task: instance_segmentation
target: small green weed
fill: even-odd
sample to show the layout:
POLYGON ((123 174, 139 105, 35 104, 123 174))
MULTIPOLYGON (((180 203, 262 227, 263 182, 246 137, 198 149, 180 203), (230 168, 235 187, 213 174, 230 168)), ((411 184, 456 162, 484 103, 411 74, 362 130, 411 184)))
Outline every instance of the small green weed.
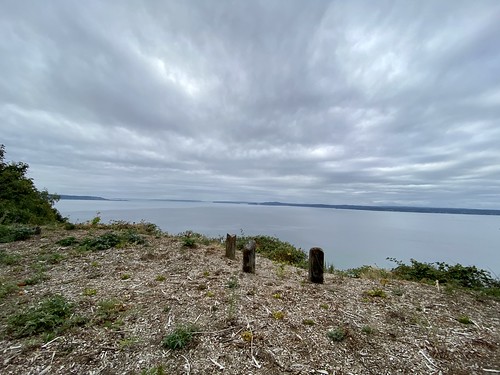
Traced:
POLYGON ((463 316, 459 316, 456 320, 459 322, 463 324, 473 324, 473 321, 466 315, 461 315, 463 316))
POLYGON ((327 304, 322 303, 322 304, 319 305, 321 309, 327 310, 329 309, 329 305, 327 304))
POLYGON ((341 327, 334 327, 334 328, 328 331, 327 333, 327 337, 332 341, 337 342, 341 341, 345 339, 347 335, 347 333, 345 329, 341 327))
POLYGON ((83 292, 83 295, 86 296, 93 296, 97 294, 97 290, 95 289, 89 288, 85 288, 83 292))
POLYGON ((362 332, 363 333, 369 335, 374 333, 376 331, 371 327, 366 325, 364 326, 363 326, 361 330, 362 332))
POLYGON ((6 279, 0 278, 0 301, 10 294, 13 293, 18 289, 17 285, 10 281, 6 279))
POLYGON ((167 278, 163 275, 157 275, 155 279, 156 281, 161 282, 165 281, 166 279, 167 278))
POLYGON ((8 253, 3 249, 1 250, 0 251, 0 265, 15 265, 20 263, 21 258, 19 255, 15 254, 8 253))
POLYGON ((164 369, 162 365, 158 365, 160 366, 149 368, 150 369, 145 369, 141 371, 141 375, 165 375, 167 374, 164 369))
POLYGON ((303 319, 302 323, 305 325, 311 326, 316 324, 314 320, 312 319, 303 319))
POLYGON ((115 299, 106 299, 108 300, 103 300, 98 303, 98 307, 96 312, 96 316, 93 321, 98 324, 109 328, 113 328, 120 325, 118 319, 123 311, 125 311, 125 306, 119 301, 115 299))
POLYGON ((41 333, 50 333, 62 327, 69 319, 73 311, 73 306, 66 298, 61 295, 56 295, 41 301, 39 305, 32 307, 21 313, 12 316, 8 318, 8 330, 16 337, 23 337, 41 333))
POLYGON ((276 311, 272 312, 272 317, 277 320, 283 320, 285 316, 285 313, 282 311, 276 311))
POLYGON ((383 290, 379 289, 374 289, 364 292, 365 296, 374 297, 386 298, 387 296, 387 295, 383 290))
POLYGON ((191 324, 187 325, 181 325, 176 327, 173 332, 166 336, 162 342, 162 345, 167 348, 174 350, 178 350, 183 348, 187 346, 192 340, 193 336, 197 329, 194 325, 191 324))
POLYGON ((123 274, 120 276, 121 281, 122 280, 127 280, 131 278, 131 275, 129 274, 125 274, 127 273, 123 274))
POLYGON ((237 277, 233 276, 228 280, 227 284, 227 288, 231 289, 235 289, 239 287, 239 283, 237 277))

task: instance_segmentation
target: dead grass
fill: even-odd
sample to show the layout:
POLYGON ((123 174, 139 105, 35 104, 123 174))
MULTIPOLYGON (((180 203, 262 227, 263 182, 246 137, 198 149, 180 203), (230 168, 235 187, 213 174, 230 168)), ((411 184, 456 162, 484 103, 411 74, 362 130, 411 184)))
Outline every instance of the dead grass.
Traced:
POLYGON ((5 374, 130 374, 153 373, 159 368, 167 374, 212 374, 218 372, 230 374, 309 374, 314 372, 325 374, 482 374, 500 370, 500 302, 457 291, 449 292, 427 285, 388 279, 380 280, 373 271, 369 277, 356 279, 326 273, 324 285, 308 283, 306 270, 281 265, 278 273, 276 263, 258 256, 255 275, 241 273, 241 252, 235 261, 224 258, 225 248, 217 243, 199 244, 194 248, 184 247, 182 239, 158 234, 145 235, 146 243, 99 251, 78 251, 73 245, 63 246, 56 243, 70 234, 76 240, 101 233, 106 229, 87 228, 70 231, 43 231, 41 235, 27 241, 0 245, 0 250, 23 261, 0 266, 0 281, 20 286, 9 290, 0 301, 0 373, 5 374), (45 342, 43 335, 15 339, 7 330, 7 318, 37 303, 50 295, 61 295, 73 304, 74 314, 85 318, 86 324, 73 327, 45 342), (162 345, 177 327, 197 327, 185 345, 174 350, 162 345), (44 277, 31 286, 20 282, 34 276, 34 264, 42 265, 44 277), (56 263, 39 255, 61 254, 56 263), (461 324, 456 318, 467 316, 472 324, 461 324), (335 335, 342 330, 342 340, 334 340, 335 335), (377 291, 375 297, 366 291, 377 291))

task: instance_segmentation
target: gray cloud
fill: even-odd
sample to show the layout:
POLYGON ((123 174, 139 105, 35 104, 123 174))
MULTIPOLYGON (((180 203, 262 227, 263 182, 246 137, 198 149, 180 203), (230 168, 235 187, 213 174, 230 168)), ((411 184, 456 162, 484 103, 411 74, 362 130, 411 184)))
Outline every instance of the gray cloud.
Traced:
POLYGON ((500 208, 500 82, 497 75, 500 67, 500 4, 494 0, 445 2, 295 1, 208 1, 188 2, 160 1, 116 3, 64 1, 24 3, 10 0, 0 6, 0 118, 0 142, 6 145, 8 159, 27 161, 36 184, 58 193, 129 197, 260 200, 365 204, 409 204, 459 207, 500 208))

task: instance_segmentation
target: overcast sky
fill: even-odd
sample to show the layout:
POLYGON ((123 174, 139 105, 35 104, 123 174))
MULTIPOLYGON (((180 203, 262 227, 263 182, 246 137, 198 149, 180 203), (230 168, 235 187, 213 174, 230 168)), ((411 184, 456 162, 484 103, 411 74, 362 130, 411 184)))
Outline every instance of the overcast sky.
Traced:
POLYGON ((308 202, 336 204, 403 205, 482 208, 500 208, 500 1, 368 1, 220 1, 34 1, 2 0, 0 10, 0 143, 6 144, 7 160, 26 161, 37 187, 61 194, 184 199, 308 202))

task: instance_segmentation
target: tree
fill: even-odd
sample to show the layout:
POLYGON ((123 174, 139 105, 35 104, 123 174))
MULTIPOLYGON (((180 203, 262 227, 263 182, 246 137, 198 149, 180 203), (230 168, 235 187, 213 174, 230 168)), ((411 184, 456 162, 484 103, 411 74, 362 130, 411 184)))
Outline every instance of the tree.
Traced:
POLYGON ((49 194, 46 190, 38 191, 34 184, 32 179, 26 176, 29 167, 28 164, 21 162, 13 162, 7 163, 5 160, 5 146, 0 144, 0 224, 45 224, 64 220, 61 215, 53 206, 59 197, 49 194))

